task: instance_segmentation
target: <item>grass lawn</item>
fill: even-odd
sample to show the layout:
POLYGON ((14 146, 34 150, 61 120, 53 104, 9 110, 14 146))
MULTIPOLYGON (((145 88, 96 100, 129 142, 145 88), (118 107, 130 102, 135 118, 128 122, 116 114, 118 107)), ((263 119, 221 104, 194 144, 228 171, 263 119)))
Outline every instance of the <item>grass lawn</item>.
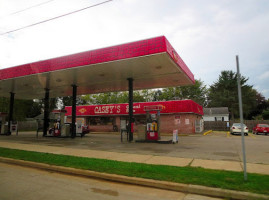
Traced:
POLYGON ((166 181, 180 183, 200 185, 212 187, 257 193, 269 195, 269 175, 249 174, 247 183, 243 179, 243 172, 236 172, 217 170, 205 169, 197 167, 179 167, 160 165, 154 165, 138 163, 132 163, 108 160, 103 159, 87 158, 63 155, 59 155, 47 153, 43 153, 20 150, 4 148, 0 148, 0 156, 3 157, 11 158, 48 164, 75 168, 120 175, 166 181))

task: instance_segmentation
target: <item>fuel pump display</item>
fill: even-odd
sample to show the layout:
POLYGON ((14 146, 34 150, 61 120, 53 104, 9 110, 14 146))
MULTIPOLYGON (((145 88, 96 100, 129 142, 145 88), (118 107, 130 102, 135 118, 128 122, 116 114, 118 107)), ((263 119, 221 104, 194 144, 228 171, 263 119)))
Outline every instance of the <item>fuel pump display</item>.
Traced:
POLYGON ((52 119, 50 119, 50 123, 51 123, 49 131, 49 136, 50 136, 61 137, 59 136, 65 137, 70 136, 70 124, 68 124, 64 123, 64 119, 66 111, 67 110, 53 110, 52 113, 52 119))
POLYGON ((160 140, 160 111, 162 110, 162 106, 145 106, 145 108, 144 108, 147 114, 146 117, 146 123, 147 121, 146 128, 146 139, 149 140, 160 140))
MULTIPOLYGON (((70 137, 71 135, 71 124, 69 123, 65 123, 65 115, 67 111, 63 109, 61 110, 53 110, 51 114, 52 115, 50 121, 50 127, 48 136, 61 137, 70 137)), ((83 120, 81 119, 77 119, 76 126, 76 134, 81 136, 81 137, 90 132, 89 130, 89 126, 83 125, 83 120)))

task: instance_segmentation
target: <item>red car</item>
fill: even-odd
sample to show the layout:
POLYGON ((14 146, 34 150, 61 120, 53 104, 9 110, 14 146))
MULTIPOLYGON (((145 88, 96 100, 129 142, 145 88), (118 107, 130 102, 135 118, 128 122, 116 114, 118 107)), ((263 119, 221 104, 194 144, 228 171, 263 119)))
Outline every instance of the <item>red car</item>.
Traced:
POLYGON ((267 135, 269 132, 269 125, 267 124, 257 124, 256 127, 253 128, 253 134, 265 133, 263 134, 267 135))

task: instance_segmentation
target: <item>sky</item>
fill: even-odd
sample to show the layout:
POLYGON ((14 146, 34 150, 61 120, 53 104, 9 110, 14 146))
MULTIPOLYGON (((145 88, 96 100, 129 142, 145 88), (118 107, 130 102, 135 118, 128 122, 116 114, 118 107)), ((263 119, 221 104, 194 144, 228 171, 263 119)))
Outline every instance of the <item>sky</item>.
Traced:
POLYGON ((0 0, 0 69, 6 68, 32 62, 71 54, 154 37, 164 35, 169 41, 193 73, 196 79, 201 79, 207 87, 217 81, 221 71, 226 70, 232 70, 236 73, 236 55, 239 55, 239 59, 241 75, 249 78, 247 83, 267 98, 269 97, 269 0, 263 0, 154 0, 114 0, 86 10, 54 20, 7 34, 3 33, 74 11, 92 5, 105 1, 106 0, 0 0))

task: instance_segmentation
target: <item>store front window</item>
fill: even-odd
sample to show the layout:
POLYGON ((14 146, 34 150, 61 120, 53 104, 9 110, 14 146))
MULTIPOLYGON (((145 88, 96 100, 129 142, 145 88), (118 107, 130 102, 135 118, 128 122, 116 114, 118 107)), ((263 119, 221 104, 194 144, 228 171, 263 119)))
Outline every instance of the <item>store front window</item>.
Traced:
POLYGON ((145 126, 146 122, 146 116, 144 115, 137 115, 139 116, 135 116, 135 124, 137 125, 144 124, 145 126))
POLYGON ((89 124, 92 125, 113 125, 113 123, 114 117, 90 117, 89 120, 89 124))

